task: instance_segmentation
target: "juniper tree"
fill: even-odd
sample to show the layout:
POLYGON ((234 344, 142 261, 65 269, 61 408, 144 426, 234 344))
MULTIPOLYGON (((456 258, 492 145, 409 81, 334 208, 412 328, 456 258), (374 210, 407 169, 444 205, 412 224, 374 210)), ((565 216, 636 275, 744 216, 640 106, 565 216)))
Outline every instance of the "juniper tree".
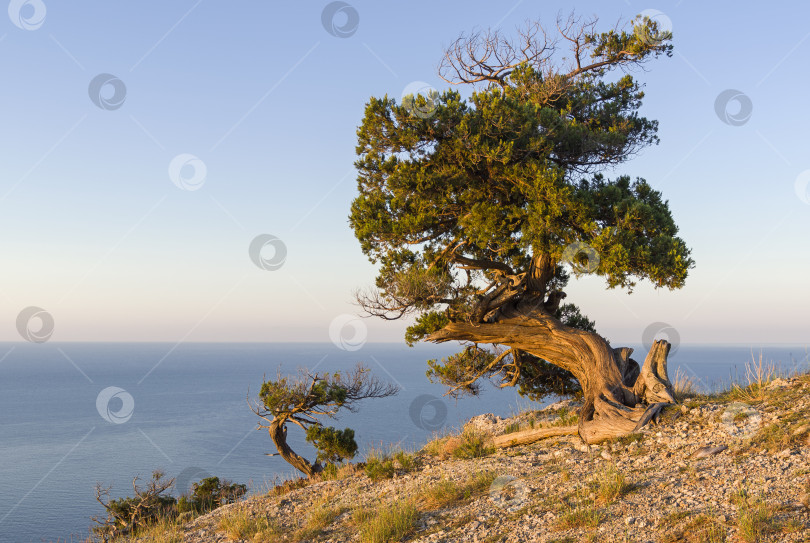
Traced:
POLYGON ((310 477, 323 470, 323 463, 333 463, 353 458, 358 448, 352 429, 339 430, 333 427, 326 427, 316 417, 323 416, 334 418, 340 409, 355 411, 357 402, 364 399, 388 397, 399 392, 396 386, 382 382, 361 365, 357 365, 354 370, 342 373, 311 373, 302 368, 296 378, 277 375, 276 380, 268 380, 263 383, 259 393, 259 401, 251 404, 251 408, 264 422, 259 423, 260 430, 266 428, 280 456, 298 470, 310 477), (298 426, 306 432, 306 440, 314 445, 319 452, 313 463, 294 452, 287 443, 287 426, 288 422, 298 426))
POLYGON ((446 82, 470 89, 466 99, 456 88, 408 97, 400 104, 387 96, 369 99, 357 136, 358 197, 353 201, 349 220, 365 254, 380 268, 374 289, 358 293, 358 300, 369 314, 391 320, 410 315, 416 319, 406 332, 406 341, 461 342, 461 352, 430 364, 429 376, 449 386, 454 393, 475 393, 480 379, 489 377, 536 397, 555 391, 580 392, 585 401, 579 417, 579 434, 590 443, 631 432, 647 422, 665 402, 674 401, 666 367, 669 342, 655 341, 642 368, 631 358, 632 348, 613 348, 575 304, 562 304, 569 280, 593 273, 605 279, 606 287, 631 290, 642 279, 659 288, 682 288, 693 262, 663 196, 642 178, 606 175, 647 146, 657 144, 657 122, 639 115, 644 91, 632 73, 657 57, 672 55, 671 35, 651 20, 638 18, 628 27, 597 31, 597 20, 582 22, 572 17, 559 23, 553 35, 534 22, 511 38, 496 30, 462 35, 446 51, 438 72, 446 82))

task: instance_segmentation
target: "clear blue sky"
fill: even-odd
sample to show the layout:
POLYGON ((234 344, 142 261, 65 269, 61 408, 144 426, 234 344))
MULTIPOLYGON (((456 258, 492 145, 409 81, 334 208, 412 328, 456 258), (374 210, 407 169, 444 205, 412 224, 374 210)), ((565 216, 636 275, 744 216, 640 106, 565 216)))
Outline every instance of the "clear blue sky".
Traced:
MULTIPOLYGON (((349 2, 360 20, 355 32, 345 39, 328 34, 321 21, 324 2, 178 0, 170 2, 47 1, 24 4, 16 21, 0 12, 1 121, 0 232, 0 340, 19 341, 15 320, 23 307, 39 305, 54 316, 54 341, 329 341, 329 325, 337 315, 356 312, 351 291, 372 283, 374 272, 348 227, 347 214, 356 189, 353 167, 356 129, 369 96, 396 96, 417 80, 444 88, 435 71, 444 47, 462 31, 497 25, 508 31, 530 17, 552 24, 558 12, 600 16, 605 27, 648 9, 660 10, 671 20, 676 54, 649 65, 649 72, 636 74, 646 83, 645 115, 659 120, 661 143, 612 173, 644 177, 666 196, 697 264, 683 290, 671 292, 640 285, 633 295, 604 290, 602 281, 590 277, 571 286, 569 294, 614 343, 640 343, 642 331, 652 322, 665 321, 677 329, 683 342, 806 342, 809 330, 810 206, 796 194, 796 177, 810 168, 807 104, 810 8, 801 5, 677 2, 425 2, 349 2), (260 270, 248 257, 248 245, 259 233, 276 235, 287 246, 287 261, 276 271, 260 270), (726 89, 739 89, 754 105, 749 121, 737 127, 724 123, 715 112, 715 98, 726 89), (115 75, 127 86, 123 104, 115 110, 96 107, 88 95, 89 82, 103 72, 115 75), (206 178, 196 191, 182 190, 171 181, 168 170, 174 156, 193 154, 206 166, 206 178)), ((404 323, 368 321, 368 341, 401 341, 404 323)))

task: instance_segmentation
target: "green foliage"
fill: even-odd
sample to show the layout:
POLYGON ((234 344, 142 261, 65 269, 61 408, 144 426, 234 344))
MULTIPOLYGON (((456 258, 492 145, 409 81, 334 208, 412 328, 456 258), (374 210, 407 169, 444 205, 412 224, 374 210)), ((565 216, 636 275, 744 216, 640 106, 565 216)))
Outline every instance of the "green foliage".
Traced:
POLYGON ((494 374, 494 369, 487 369, 496 357, 493 353, 477 346, 466 346, 461 352, 446 357, 440 362, 435 359, 427 360, 428 368, 426 374, 431 382, 438 382, 451 387, 451 395, 457 397, 464 394, 477 395, 480 391, 480 383, 475 379, 471 379, 471 376, 487 373, 494 374))
POLYGON ((222 481, 217 477, 209 477, 191 485, 191 494, 188 500, 191 507, 198 512, 206 512, 225 504, 233 503, 243 496, 247 490, 246 485, 233 483, 226 480, 222 481))
POLYGON ((210 477, 193 484, 190 495, 177 498, 163 494, 174 485, 174 479, 166 479, 162 471, 156 469, 145 485, 140 484, 137 476, 133 481, 134 496, 110 499, 111 487, 96 486, 96 500, 106 509, 107 517, 102 520, 97 517, 92 518, 98 525, 91 530, 104 540, 124 535, 139 533, 143 530, 173 522, 180 514, 189 513, 203 514, 221 505, 235 502, 245 494, 247 489, 245 484, 236 484, 226 480, 222 481, 217 477, 210 477))
POLYGON ((371 479, 376 481, 378 480, 392 478, 398 471, 403 472, 410 472, 417 468, 417 461, 412 453, 409 453, 399 449, 387 452, 377 449, 373 449, 369 453, 364 468, 364 473, 371 479))
POLYGON ((299 405, 302 399, 306 398, 307 402, 313 405, 333 405, 339 408, 345 404, 347 397, 347 387, 342 383, 340 373, 321 375, 311 388, 304 390, 300 383, 294 382, 286 377, 282 377, 274 381, 265 381, 260 390, 259 396, 266 408, 272 412, 281 412, 290 411, 299 405))
POLYGON ((573 304, 562 304, 555 314, 555 317, 567 326, 590 332, 596 332, 595 322, 591 320, 587 317, 582 315, 578 307, 573 304))
POLYGON ((393 457, 399 465, 400 468, 406 472, 413 471, 417 466, 417 462, 414 456, 414 454, 406 452, 402 450, 398 450, 394 452, 393 457))
POLYGON ((194 512, 195 510, 194 504, 192 502, 187 496, 181 496, 177 498, 176 509, 179 514, 190 512, 194 512))
POLYGON ((338 476, 339 469, 337 465, 333 463, 328 463, 323 466, 323 469, 320 474, 319 474, 322 480, 337 480, 338 476))
POLYGON ((120 527, 145 525, 156 521, 162 517, 171 515, 176 502, 175 498, 168 496, 155 495, 147 498, 145 500, 138 496, 134 497, 124 497, 112 500, 107 504, 108 510, 116 519, 116 524, 120 527))
POLYGON ((374 457, 367 460, 364 470, 365 474, 371 479, 375 481, 392 478, 396 472, 396 468, 393 460, 389 458, 378 458, 374 457))
POLYGON ((103 487, 100 483, 95 486, 95 498, 105 508, 107 518, 101 519, 93 516, 92 520, 98 524, 92 529, 93 533, 105 540, 133 533, 143 526, 156 523, 163 518, 175 515, 175 498, 163 494, 174 484, 174 479, 165 479, 165 473, 160 470, 155 470, 145 485, 140 483, 140 477, 135 477, 132 482, 134 496, 111 499, 111 487, 103 487))
POLYGON ((449 319, 446 314, 434 311, 430 311, 417 316, 415 324, 410 326, 406 329, 405 338, 406 344, 411 347, 417 342, 423 339, 429 334, 439 330, 449 323, 449 319))
POLYGON ((559 396, 581 396, 581 387, 572 374, 566 370, 537 357, 532 357, 533 361, 524 365, 521 370, 521 377, 518 383, 518 393, 536 401, 552 394, 559 396))
POLYGON ((343 430, 338 430, 333 427, 324 427, 320 425, 314 425, 307 429, 306 440, 314 445, 318 452, 317 459, 322 462, 337 463, 353 458, 358 450, 358 446, 354 438, 354 430, 347 428, 343 430))
MULTIPOLYGON (((555 59, 522 47, 525 42, 542 50, 542 29, 511 42, 499 35, 489 46, 502 47, 509 64, 497 65, 501 57, 488 48, 484 38, 471 37, 449 52, 447 73, 461 83, 479 82, 466 99, 454 89, 423 97, 410 97, 401 104, 387 96, 369 99, 357 135, 358 195, 352 203, 349 221, 365 255, 379 267, 374 294, 358 297, 369 313, 389 319, 415 313, 417 321, 406 330, 405 341, 410 345, 453 323, 487 323, 498 321, 498 309, 510 303, 530 302, 539 313, 547 310, 565 325, 595 333, 595 326, 574 304, 543 304, 564 290, 571 277, 565 268, 569 265, 575 278, 589 272, 604 278, 607 287, 631 289, 643 279, 659 288, 680 289, 694 263, 671 214, 667 201, 643 179, 622 175, 610 180, 601 171, 620 165, 647 146, 657 144, 657 121, 641 117, 642 85, 626 70, 672 52, 669 35, 648 18, 634 20, 632 30, 598 32, 589 24, 567 30, 581 39, 571 53, 578 59, 576 70, 554 65, 555 59), (588 249, 571 254, 571 246, 588 249)), ((498 375, 526 395, 536 399, 550 393, 575 394, 580 390, 570 373, 529 355, 489 367, 495 356, 473 345, 441 362, 430 361, 428 375, 461 393, 477 393, 476 379, 498 375)))
POLYGON ((259 426, 267 428, 280 456, 310 478, 322 470, 320 462, 335 463, 355 456, 357 449, 353 429, 338 430, 333 427, 325 427, 317 418, 323 416, 334 418, 341 409, 355 411, 355 404, 362 399, 387 397, 398 393, 398 387, 380 381, 359 363, 353 371, 320 374, 301 369, 296 379, 278 374, 275 380, 265 380, 259 392, 259 402, 250 406, 253 412, 263 420, 259 426), (306 431, 306 439, 316 447, 318 454, 315 465, 293 452, 287 443, 287 426, 290 422, 306 431))

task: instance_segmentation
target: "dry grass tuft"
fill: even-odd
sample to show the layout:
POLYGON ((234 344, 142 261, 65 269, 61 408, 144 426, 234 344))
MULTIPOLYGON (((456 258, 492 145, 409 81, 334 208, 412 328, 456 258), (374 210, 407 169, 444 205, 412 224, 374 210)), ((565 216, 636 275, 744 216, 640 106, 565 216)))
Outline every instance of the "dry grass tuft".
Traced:
POLYGON ((415 505, 410 501, 402 500, 387 506, 381 506, 374 510, 362 509, 356 509, 353 515, 353 520, 359 526, 360 540, 366 543, 387 543, 391 541, 399 541, 414 530, 420 515, 415 505))
POLYGON ((625 495, 632 491, 636 486, 628 482, 624 474, 614 465, 610 465, 603 469, 595 478, 591 480, 589 485, 593 491, 598 504, 608 504, 625 495))
POLYGON ((420 505, 421 509, 426 511, 440 509, 472 498, 476 495, 488 490, 495 477, 493 473, 480 472, 473 475, 463 482, 456 482, 447 480, 443 480, 420 493, 420 505))
POLYGON ((759 360, 755 359, 752 352, 752 358, 751 362, 746 363, 746 373, 745 377, 747 385, 743 386, 738 383, 734 383, 727 394, 728 399, 746 402, 760 402, 764 400, 766 396, 766 387, 776 376, 776 366, 771 362, 765 362, 760 351, 759 360))
POLYGON ((449 435, 437 438, 431 441, 424 446, 423 451, 442 460, 450 458, 466 459, 483 457, 493 453, 495 449, 491 444, 491 436, 481 432, 470 429, 456 435, 449 435))
POLYGON ((253 515, 246 509, 240 507, 227 516, 222 518, 219 524, 219 528, 227 534, 230 539, 237 540, 246 540, 268 542, 273 542, 280 539, 282 531, 277 522, 268 515, 253 515))
POLYGON ((697 389, 695 381, 679 368, 676 371, 673 382, 672 381, 674 395, 677 402, 680 403, 687 399, 695 397, 697 394, 696 389, 697 389))

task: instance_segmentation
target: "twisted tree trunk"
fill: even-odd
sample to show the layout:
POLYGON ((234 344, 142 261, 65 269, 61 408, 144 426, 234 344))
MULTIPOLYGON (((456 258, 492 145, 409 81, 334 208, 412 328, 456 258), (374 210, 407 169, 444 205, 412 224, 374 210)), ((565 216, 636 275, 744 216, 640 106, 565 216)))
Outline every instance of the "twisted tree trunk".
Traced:
POLYGON ((536 300, 520 302, 500 309, 492 322, 475 323, 453 322, 429 336, 428 340, 438 343, 454 340, 505 345, 525 351, 571 372, 581 385, 584 395, 584 403, 579 414, 578 434, 585 442, 591 444, 632 433, 645 425, 668 403, 675 403, 672 387, 667 374, 667 355, 671 345, 663 340, 656 341, 652 346, 641 368, 630 356, 633 350, 629 348, 611 348, 607 341, 597 334, 566 326, 543 310, 536 300))
POLYGON ((283 459, 294 467, 310 477, 322 471, 322 466, 318 463, 313 464, 293 451, 286 442, 286 431, 285 420, 274 419, 268 428, 268 432, 278 451, 278 453, 283 459))

